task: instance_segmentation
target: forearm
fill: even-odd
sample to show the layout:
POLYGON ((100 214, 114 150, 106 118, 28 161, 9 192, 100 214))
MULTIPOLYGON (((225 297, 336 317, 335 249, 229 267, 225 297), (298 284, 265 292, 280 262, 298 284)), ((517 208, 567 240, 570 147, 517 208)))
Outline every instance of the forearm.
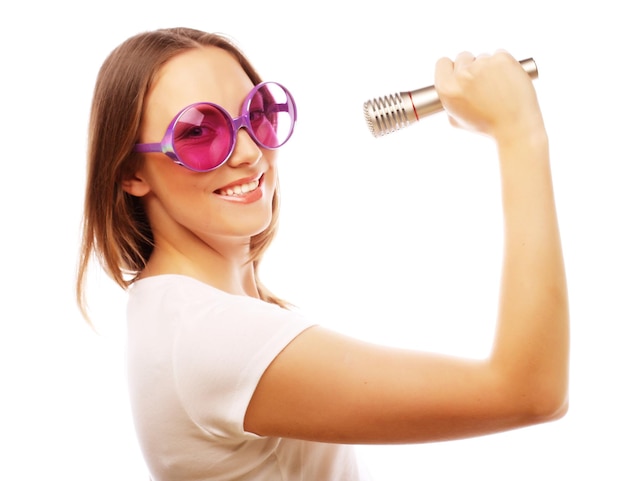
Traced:
POLYGON ((569 347, 567 286, 550 170, 548 142, 543 129, 497 142, 501 165, 504 220, 504 254, 498 327, 491 362, 508 377, 519 397, 520 402, 530 402, 533 409, 551 416, 566 403, 569 347))

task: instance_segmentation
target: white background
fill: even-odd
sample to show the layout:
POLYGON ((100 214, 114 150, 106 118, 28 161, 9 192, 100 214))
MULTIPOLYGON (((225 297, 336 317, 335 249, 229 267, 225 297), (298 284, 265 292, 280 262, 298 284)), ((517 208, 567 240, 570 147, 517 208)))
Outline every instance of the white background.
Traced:
POLYGON ((436 59, 466 50, 479 53, 505 48, 518 58, 535 57, 540 73, 536 86, 550 136, 554 178, 569 282, 572 329, 571 409, 559 422, 476 439, 426 445, 359 447, 376 481, 479 479, 483 480, 626 479, 624 460, 626 335, 624 140, 624 28, 617 2, 462 1, 416 2, 389 0, 384 2, 192 1, 5 2, 0 13, 1 59, 0 245, 2 284, 0 295, 0 480, 147 480, 128 412, 123 363, 125 293, 96 271, 89 289, 98 336, 82 321, 74 302, 73 291, 84 183, 86 136, 90 101, 97 70, 108 53, 130 35, 158 27, 187 26, 228 33, 236 39, 266 79, 281 81, 291 89, 300 107, 297 131, 280 156, 283 203, 280 234, 262 266, 262 277, 275 293, 294 302, 325 325, 368 340, 465 356, 483 356, 489 348, 494 328, 501 253, 501 225, 497 163, 490 140, 450 128, 444 115, 424 119, 420 124, 380 139, 369 136, 360 107, 369 98, 431 84, 436 59))

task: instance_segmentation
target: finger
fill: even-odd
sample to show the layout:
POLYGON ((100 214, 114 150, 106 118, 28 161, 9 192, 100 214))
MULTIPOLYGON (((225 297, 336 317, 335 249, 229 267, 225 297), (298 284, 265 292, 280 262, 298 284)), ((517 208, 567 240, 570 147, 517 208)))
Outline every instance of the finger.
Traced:
POLYGON ((498 49, 491 54, 485 53, 481 54, 476 57, 476 62, 480 62, 489 60, 495 62, 509 62, 512 64, 518 63, 512 55, 507 51, 503 49, 498 49))
POLYGON ((460 128, 460 125, 458 121, 453 117, 449 115, 448 116, 448 121, 451 126, 455 128, 460 128))
POLYGON ((464 52, 459 53, 456 58, 454 63, 454 67, 455 71, 461 70, 467 68, 467 66, 474 62, 475 57, 472 53, 467 51, 462 51, 464 52))
POLYGON ((474 68, 477 69, 481 66, 484 66, 493 56, 493 55, 486 53, 481 53, 475 57, 474 64, 475 64, 474 68))
POLYGON ((444 57, 438 60, 435 67, 435 79, 440 79, 447 78, 453 74, 454 68, 454 63, 450 58, 444 57))
POLYGON ((507 50, 503 49, 496 49, 493 54, 493 56, 504 56, 512 58, 514 60, 515 60, 512 56, 507 50))
POLYGON ((503 65, 507 63, 516 67, 522 67, 517 60, 506 50, 501 49, 495 51, 493 55, 495 61, 496 60, 503 65))

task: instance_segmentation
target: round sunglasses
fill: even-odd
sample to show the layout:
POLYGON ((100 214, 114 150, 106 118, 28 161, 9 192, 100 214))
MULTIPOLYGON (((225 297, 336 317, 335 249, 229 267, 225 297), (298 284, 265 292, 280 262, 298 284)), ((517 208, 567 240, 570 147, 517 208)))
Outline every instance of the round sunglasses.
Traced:
POLYGON ((179 112, 170 123, 160 143, 136 143, 133 151, 141 153, 160 152, 165 154, 178 164, 197 172, 207 172, 217 169, 228 160, 235 148, 237 132, 241 128, 245 128, 258 146, 272 150, 281 147, 292 135, 297 116, 295 101, 289 91, 278 82, 264 82, 255 86, 246 97, 243 103, 240 116, 233 119, 224 108, 212 103, 202 102, 191 104, 179 112))

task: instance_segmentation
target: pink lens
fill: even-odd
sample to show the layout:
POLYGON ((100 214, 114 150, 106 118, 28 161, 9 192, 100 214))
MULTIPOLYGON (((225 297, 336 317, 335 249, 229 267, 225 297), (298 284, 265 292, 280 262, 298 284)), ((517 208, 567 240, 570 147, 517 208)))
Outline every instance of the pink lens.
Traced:
POLYGON ((264 147, 272 149, 283 145, 292 133, 295 120, 295 112, 292 100, 285 89, 278 84, 269 82, 261 85, 251 98, 248 107, 248 114, 251 129, 257 143, 264 147))
POLYGON ((234 144, 234 133, 232 123, 226 113, 210 103, 192 105, 185 110, 176 122, 173 134, 173 142, 176 154, 185 165, 194 170, 203 171, 211 170, 219 166, 229 155, 234 144))

